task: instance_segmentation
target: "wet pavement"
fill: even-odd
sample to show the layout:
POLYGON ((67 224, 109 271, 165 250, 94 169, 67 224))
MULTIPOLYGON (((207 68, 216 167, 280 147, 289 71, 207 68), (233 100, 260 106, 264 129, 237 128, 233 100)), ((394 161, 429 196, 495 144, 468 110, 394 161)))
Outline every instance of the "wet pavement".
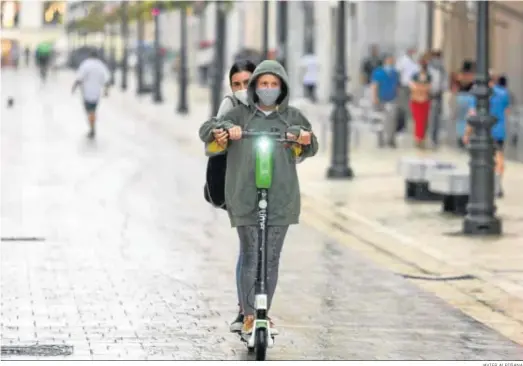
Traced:
MULTIPOLYGON (((55 357, 62 359, 120 359, 197 360, 247 359, 245 348, 235 335, 228 333, 228 322, 234 317, 236 308, 234 270, 238 247, 235 233, 230 229, 226 215, 209 207, 202 197, 205 159, 186 153, 168 131, 170 126, 156 127, 114 101, 116 96, 103 101, 100 108, 100 125, 97 141, 91 142, 84 137, 87 130, 79 96, 69 95, 70 86, 58 78, 42 89, 32 75, 22 73, 10 80, 2 76, 2 89, 24 84, 23 93, 17 94, 14 108, 7 109, 3 100, 1 109, 2 209, 2 237, 11 239, 1 242, 1 326, 3 351, 20 346, 73 346, 72 355, 55 357)), ((519 360, 523 359, 523 348, 397 275, 379 268, 350 249, 305 225, 292 227, 284 248, 279 283, 272 312, 281 334, 269 354, 269 359, 302 360, 519 360)), ((173 124, 185 124, 196 133, 200 121, 192 117, 176 117, 173 112, 173 124)), ((16 356, 3 352, 2 358, 31 359, 36 355, 16 356)), ((193 109, 209 107, 193 104, 193 109)))

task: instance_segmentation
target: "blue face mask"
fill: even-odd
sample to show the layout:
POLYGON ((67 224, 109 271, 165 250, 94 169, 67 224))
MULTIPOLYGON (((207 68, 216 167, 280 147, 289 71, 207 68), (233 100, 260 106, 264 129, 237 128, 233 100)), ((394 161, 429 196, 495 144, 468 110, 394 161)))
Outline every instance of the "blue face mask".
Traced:
POLYGON ((392 65, 384 65, 384 70, 388 72, 392 71, 393 69, 392 65))

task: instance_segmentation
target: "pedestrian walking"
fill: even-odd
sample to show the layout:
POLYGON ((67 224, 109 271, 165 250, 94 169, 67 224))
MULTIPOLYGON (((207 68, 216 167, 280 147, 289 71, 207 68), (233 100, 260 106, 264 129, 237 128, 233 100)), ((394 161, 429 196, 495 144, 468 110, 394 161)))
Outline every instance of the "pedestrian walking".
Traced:
POLYGON ((416 146, 420 148, 424 147, 425 137, 426 133, 431 101, 430 100, 431 82, 432 84, 431 76, 428 70, 428 64, 429 60, 427 56, 423 56, 419 62, 419 72, 414 74, 410 83, 410 108, 412 116, 414 120, 414 134, 416 146))
POLYGON ((372 75, 375 69, 383 65, 382 60, 380 56, 379 49, 377 45, 370 45, 369 56, 364 59, 362 65, 362 69, 363 85, 368 86, 372 83, 372 75))
POLYGON ((316 93, 318 77, 319 69, 319 65, 317 57, 314 53, 308 53, 302 57, 301 62, 302 69, 304 70, 303 83, 306 98, 307 98, 314 103, 317 101, 316 93))
MULTIPOLYGON (((495 155, 495 193, 499 199, 505 195, 502 186, 502 178, 505 170, 504 157, 504 148, 506 136, 506 122, 509 118, 511 102, 507 79, 505 76, 495 77, 494 74, 489 83, 491 89, 490 104, 490 109, 489 113, 497 119, 491 130, 491 135, 494 141, 495 155)), ((468 144, 473 127, 468 124, 463 139, 464 145, 468 144)), ((476 98, 472 98, 469 114, 476 115, 477 102, 476 98)))
POLYGON ((25 59, 25 63, 27 67, 30 65, 30 59, 31 51, 29 47, 30 46, 26 46, 24 51, 25 59))
POLYGON ((371 88, 374 106, 378 110, 384 112, 385 116, 383 121, 383 125, 386 142, 390 147, 396 147, 397 117, 397 102, 399 87, 399 74, 394 67, 394 59, 392 55, 386 55, 383 66, 378 66, 373 72, 371 78, 371 88))
POLYGON ((448 89, 449 85, 449 77, 446 71, 442 57, 442 51, 436 50, 432 52, 429 64, 429 72, 432 81, 431 86, 431 100, 430 119, 429 124, 431 128, 431 134, 433 146, 436 147, 439 145, 439 135, 441 127, 441 123, 443 106, 443 95, 448 89))
POLYGON ((456 134, 458 147, 464 149, 465 147, 463 140, 466 128, 468 116, 471 104, 473 103, 474 96, 471 94, 471 90, 474 83, 475 76, 474 72, 475 70, 474 63, 469 60, 465 60, 461 69, 456 76, 455 84, 456 94, 455 119, 456 119, 456 134))
POLYGON ((410 118, 410 109, 409 105, 410 97, 410 85, 413 75, 419 71, 419 66, 415 59, 416 49, 412 47, 407 50, 408 51, 397 60, 396 69, 400 75, 400 88, 398 98, 398 109, 397 113, 398 125, 406 126, 410 118))
POLYGON ((88 119, 90 130, 89 128, 88 138, 93 139, 96 133, 96 112, 103 89, 105 88, 105 95, 108 96, 108 89, 110 85, 110 72, 108 68, 98 57, 96 50, 91 50, 89 57, 82 62, 77 70, 76 79, 72 88, 72 93, 74 93, 77 87, 81 85, 84 106, 88 119))

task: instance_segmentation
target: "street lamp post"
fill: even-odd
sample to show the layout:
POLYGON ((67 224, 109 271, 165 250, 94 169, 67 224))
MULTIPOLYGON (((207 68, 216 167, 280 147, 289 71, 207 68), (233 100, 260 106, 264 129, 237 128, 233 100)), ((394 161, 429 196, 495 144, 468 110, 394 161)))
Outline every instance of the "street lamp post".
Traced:
MULTIPOLYGON (((143 72, 144 70, 143 44, 144 38, 145 28, 143 12, 140 8, 137 14, 137 48, 136 52, 137 56, 136 72, 137 84, 136 82, 137 87, 136 92, 138 96, 145 93, 143 72)), ((140 4, 140 2, 137 3, 140 4)))
POLYGON ((222 80, 224 72, 225 44, 226 31, 225 16, 225 3, 218 1, 216 4, 216 22, 215 41, 214 66, 213 64, 214 75, 212 89, 212 110, 211 115, 216 116, 218 112, 221 101, 222 87, 222 80))
POLYGON ((161 86, 162 78, 162 59, 160 43, 160 24, 161 4, 158 0, 156 3, 156 8, 153 9, 154 25, 154 53, 155 51, 154 64, 155 70, 154 77, 153 100, 156 103, 162 103, 163 101, 161 86))
POLYGON ((263 49, 263 57, 264 59, 268 59, 269 54, 268 35, 269 10, 269 1, 263 1, 263 43, 262 41, 263 49))
POLYGON ((115 77, 116 59, 115 61, 116 55, 116 51, 115 47, 113 26, 110 23, 108 26, 109 30, 110 52, 110 57, 109 55, 110 61, 109 60, 110 70, 110 84, 112 87, 115 83, 115 77))
POLYGON ((477 98, 476 115, 469 117, 468 122, 474 129, 470 140, 470 186, 469 202, 467 208, 467 214, 464 220, 463 230, 466 235, 501 235, 502 227, 501 220, 495 216, 496 208, 494 201, 495 178, 494 171, 494 145, 490 131, 496 120, 489 112, 490 103, 489 72, 489 2, 481 1, 477 3, 477 67, 476 82, 471 93, 477 98))
POLYGON ((121 16, 122 16, 121 23, 121 28, 123 48, 122 63, 122 74, 121 87, 122 91, 126 91, 128 84, 128 47, 129 29, 128 6, 128 1, 122 1, 121 4, 122 11, 121 16))
POLYGON ((334 106, 331 118, 333 125, 333 144, 331 164, 327 173, 327 177, 333 179, 351 179, 353 176, 353 172, 349 165, 349 159, 348 159, 350 139, 350 122, 351 116, 345 104, 351 99, 346 90, 346 81, 347 81, 345 61, 346 39, 345 34, 345 1, 338 1, 337 22, 337 36, 336 59, 336 64, 334 81, 335 85, 335 92, 332 99, 334 106))
POLYGON ((433 47, 433 39, 434 17, 434 0, 430 0, 426 2, 427 9, 426 7, 427 15, 427 38, 426 42, 427 44, 426 49, 430 51, 433 47))
POLYGON ((180 9, 181 13, 180 29, 181 35, 180 61, 178 69, 179 88, 177 112, 181 114, 184 114, 188 113, 187 96, 187 84, 188 80, 187 73, 187 8, 183 7, 180 9))
POLYGON ((288 25, 287 21, 288 11, 288 0, 279 0, 278 3, 278 42, 279 60, 283 67, 286 68, 287 58, 287 43, 288 25))

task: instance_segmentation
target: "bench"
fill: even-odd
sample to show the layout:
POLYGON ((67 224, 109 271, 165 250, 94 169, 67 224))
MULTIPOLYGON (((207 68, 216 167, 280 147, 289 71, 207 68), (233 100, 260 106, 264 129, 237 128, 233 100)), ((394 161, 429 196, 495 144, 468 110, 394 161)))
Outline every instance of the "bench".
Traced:
POLYGON ((442 199, 442 195, 434 192, 429 189, 428 175, 435 171, 446 171, 456 168, 453 164, 445 162, 439 162, 432 159, 412 158, 406 157, 399 160, 398 169, 399 172, 405 180, 405 199, 415 201, 438 201, 442 199))
POLYGON ((470 189, 470 174, 468 169, 445 169, 447 170, 431 171, 428 176, 429 186, 430 191, 440 194, 442 196, 443 212, 462 216, 466 215, 470 189))

